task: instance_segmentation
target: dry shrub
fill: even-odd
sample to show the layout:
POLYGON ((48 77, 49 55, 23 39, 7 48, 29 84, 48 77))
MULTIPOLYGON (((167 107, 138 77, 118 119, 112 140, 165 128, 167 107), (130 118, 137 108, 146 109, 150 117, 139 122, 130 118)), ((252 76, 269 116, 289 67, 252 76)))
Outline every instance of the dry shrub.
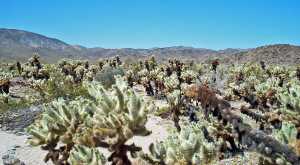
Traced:
POLYGON ((219 115, 219 110, 222 110, 230 108, 231 106, 229 102, 225 100, 221 100, 216 97, 216 94, 219 92, 210 89, 204 86, 198 85, 194 85, 187 90, 185 96, 190 103, 191 99, 202 102, 201 103, 201 105, 205 112, 204 113, 206 119, 208 119, 208 110, 213 111, 214 115, 215 116, 219 115))

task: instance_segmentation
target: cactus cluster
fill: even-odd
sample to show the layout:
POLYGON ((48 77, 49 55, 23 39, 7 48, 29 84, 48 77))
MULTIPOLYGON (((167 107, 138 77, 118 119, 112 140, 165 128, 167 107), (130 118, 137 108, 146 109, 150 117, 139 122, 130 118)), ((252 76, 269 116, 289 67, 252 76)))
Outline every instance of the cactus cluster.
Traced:
POLYGON ((179 123, 180 118, 179 120, 179 118, 180 110, 183 104, 183 99, 179 90, 175 90, 171 93, 168 93, 167 98, 168 101, 170 105, 170 109, 172 113, 172 119, 174 122, 174 124, 178 131, 180 132, 181 129, 179 123))
POLYGON ((29 141, 31 145, 36 146, 42 145, 42 150, 48 150, 49 152, 44 161, 51 159, 54 163, 71 162, 77 160, 82 163, 87 163, 104 162, 101 155, 94 147, 100 147, 107 148, 113 153, 108 160, 114 163, 126 164, 130 161, 127 156, 127 151, 134 152, 139 148, 125 145, 125 142, 134 136, 145 136, 152 133, 145 128, 147 120, 147 114, 154 110, 154 104, 152 101, 149 106, 143 99, 137 96, 133 90, 127 90, 127 85, 121 77, 117 75, 116 80, 116 85, 112 86, 112 91, 108 93, 99 83, 95 82, 91 83, 85 81, 84 85, 88 90, 90 95, 94 97, 96 101, 85 99, 80 97, 68 104, 65 103, 63 99, 45 105, 45 111, 42 115, 42 119, 37 121, 26 130, 38 140, 29 141), (66 145, 57 149, 56 147, 59 140, 66 145))
MULTIPOLYGON (((296 137, 297 135, 296 126, 291 123, 286 122, 282 122, 282 126, 281 130, 274 129, 272 132, 272 136, 278 141, 283 144, 289 145, 298 155, 299 157, 300 155, 300 144, 296 137)), ((269 148, 262 145, 258 146, 258 147, 265 158, 263 161, 265 162, 282 165, 289 165, 292 163, 290 163, 282 156, 276 153, 272 152, 273 151, 269 148)))
MULTIPOLYGON (((128 145, 128 140, 135 136, 147 136, 152 132, 146 129, 147 115, 155 109, 153 101, 147 102, 135 94, 133 90, 135 85, 142 85, 149 96, 154 96, 154 99, 165 99, 168 104, 164 107, 155 112, 164 118, 171 114, 177 131, 172 130, 169 137, 165 140, 150 145, 148 155, 140 152, 140 156, 151 163, 166 164, 207 164, 217 159, 227 158, 227 153, 236 154, 253 148, 263 155, 263 159, 279 164, 295 164, 299 155, 300 115, 300 106, 299 69, 295 66, 266 65, 263 61, 259 63, 246 63, 231 65, 221 64, 219 59, 215 58, 212 62, 197 64, 193 61, 184 62, 174 59, 158 65, 153 55, 148 59, 135 62, 126 61, 122 63, 118 56, 110 59, 99 59, 97 64, 87 61, 60 60, 58 66, 41 64, 39 60, 39 55, 35 55, 25 63, 0 63, 0 101, 5 102, 9 101, 9 79, 19 73, 32 85, 27 87, 37 89, 42 97, 56 95, 47 101, 56 100, 45 105, 45 111, 41 114, 41 118, 26 130, 36 138, 29 143, 48 151, 45 161, 51 160, 56 164, 104 164, 109 161, 115 164, 131 164, 127 154, 131 153, 134 158, 136 152, 142 149, 134 145, 128 145), (239 109, 242 115, 232 110, 230 103, 225 100, 243 100, 249 103, 250 107, 243 106, 239 109), (191 122, 201 122, 179 126, 179 116, 184 107, 184 114, 189 116, 191 122), (117 75, 115 81, 111 81, 116 69, 126 70, 125 78, 117 75), (101 152, 102 147, 108 149, 112 154, 106 159, 101 152), (102 79, 110 80, 110 85, 106 86, 102 79), (59 95, 64 98, 57 99, 59 95), (255 130, 252 126, 259 127, 255 130)), ((183 122, 185 117, 180 118, 183 122)))
POLYGON ((43 68, 46 66, 43 66, 40 62, 40 55, 36 54, 33 54, 33 57, 27 60, 29 61, 25 63, 17 65, 20 73, 23 78, 28 79, 32 78, 35 79, 49 79, 50 75, 50 74, 47 69, 43 68))
POLYGON ((285 121, 290 121, 294 124, 296 125, 298 131, 298 135, 296 136, 300 137, 300 87, 299 82, 296 78, 292 79, 289 85, 289 88, 284 88, 284 90, 276 95, 277 99, 280 101, 281 105, 279 109, 282 114, 280 116, 281 119, 285 121))
POLYGON ((145 160, 152 164, 206 164, 212 161, 216 158, 216 154, 214 153, 215 145, 213 142, 208 142, 204 135, 203 130, 202 132, 203 123, 199 122, 196 124, 194 123, 190 126, 183 126, 181 132, 172 131, 166 140, 162 141, 158 141, 154 144, 153 142, 149 147, 150 154, 146 154, 142 152, 139 153, 140 157, 145 160))

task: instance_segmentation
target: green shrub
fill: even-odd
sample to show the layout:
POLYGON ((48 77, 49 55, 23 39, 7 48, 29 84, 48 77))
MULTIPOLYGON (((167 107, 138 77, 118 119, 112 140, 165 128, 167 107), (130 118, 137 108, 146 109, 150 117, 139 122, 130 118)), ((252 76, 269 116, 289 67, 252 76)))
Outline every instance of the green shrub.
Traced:
POLYGON ((111 86, 115 84, 116 82, 114 77, 115 75, 119 75, 124 76, 125 74, 124 70, 120 67, 117 67, 113 69, 109 67, 104 68, 102 71, 101 71, 96 74, 95 79, 97 81, 101 83, 106 89, 111 88, 111 86))
POLYGON ((65 76, 62 73, 58 72, 54 72, 56 73, 52 74, 50 79, 46 80, 32 80, 33 84, 34 85, 36 90, 41 94, 47 102, 50 101, 60 98, 68 99, 73 100, 78 96, 81 96, 85 98, 90 97, 88 93, 87 89, 82 87, 82 82, 76 83, 67 80, 65 76))

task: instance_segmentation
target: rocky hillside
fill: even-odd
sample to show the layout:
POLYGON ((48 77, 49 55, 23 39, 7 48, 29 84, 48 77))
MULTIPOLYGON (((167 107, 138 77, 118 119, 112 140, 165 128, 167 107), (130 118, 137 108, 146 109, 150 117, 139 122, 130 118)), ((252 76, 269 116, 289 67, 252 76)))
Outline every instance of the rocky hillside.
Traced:
POLYGON ((234 62, 250 62, 263 60, 267 63, 272 64, 299 64, 300 62, 300 47, 286 44, 278 44, 274 45, 271 45, 259 47, 255 49, 244 52, 241 52, 233 55, 229 58, 225 59, 228 61, 230 60, 234 62))
POLYGON ((228 49, 216 51, 216 50, 205 49, 201 49, 190 47, 177 46, 171 47, 162 48, 140 49, 133 49, 129 48, 119 49, 106 49, 98 47, 96 48, 88 48, 81 46, 74 45, 70 45, 57 39, 49 38, 45 36, 30 32, 20 30, 6 29, 0 29, 0 60, 26 60, 31 57, 33 53, 37 53, 41 55, 41 60, 48 61, 56 61, 64 58, 69 59, 85 59, 94 61, 100 58, 109 58, 118 55, 120 56, 122 60, 128 59, 134 60, 139 59, 143 59, 147 58, 152 55, 156 55, 157 61, 161 62, 166 60, 169 58, 176 58, 184 60, 188 60, 193 59, 197 61, 205 61, 213 59, 215 57, 228 57, 236 53, 246 51, 246 49, 228 49))

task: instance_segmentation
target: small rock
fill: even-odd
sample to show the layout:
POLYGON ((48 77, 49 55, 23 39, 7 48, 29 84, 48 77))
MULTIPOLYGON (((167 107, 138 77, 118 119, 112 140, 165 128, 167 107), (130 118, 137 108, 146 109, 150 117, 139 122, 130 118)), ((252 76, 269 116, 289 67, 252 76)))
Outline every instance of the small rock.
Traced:
POLYGON ((14 133, 10 130, 7 130, 6 133, 10 134, 14 133))
POLYGON ((27 139, 31 139, 35 138, 31 135, 27 137, 27 139))
POLYGON ((0 123, 0 128, 2 128, 2 125, 0 123))
POLYGON ((4 165, 25 165, 25 163, 16 158, 14 158, 11 154, 10 157, 8 159, 4 159, 3 162, 4 165))
POLYGON ((11 129, 8 127, 4 127, 3 126, 2 131, 7 131, 11 129))
POLYGON ((13 146, 9 146, 8 145, 7 150, 15 150, 17 149, 13 146))
POLYGON ((6 165, 8 165, 11 161, 15 159, 13 155, 6 155, 9 157, 7 157, 3 160, 3 164, 6 165))
POLYGON ((23 132, 17 132, 16 135, 18 136, 20 136, 27 135, 23 132))
POLYGON ((9 158, 9 154, 7 154, 3 156, 2 159, 8 159, 9 158))
POLYGON ((20 128, 16 128, 16 131, 19 132, 23 132, 24 130, 25 129, 18 127, 20 128))
POLYGON ((13 145, 14 148, 21 148, 21 146, 19 145, 13 145))
POLYGON ((6 154, 12 155, 10 154, 15 154, 15 151, 11 149, 11 150, 6 151, 6 154))

